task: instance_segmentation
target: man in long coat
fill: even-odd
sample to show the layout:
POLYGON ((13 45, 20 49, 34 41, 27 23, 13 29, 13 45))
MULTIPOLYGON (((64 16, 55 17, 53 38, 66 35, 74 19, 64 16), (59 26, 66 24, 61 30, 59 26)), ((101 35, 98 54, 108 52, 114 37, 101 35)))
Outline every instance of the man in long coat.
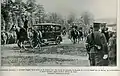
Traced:
POLYGON ((100 23, 94 23, 93 28, 93 33, 90 33, 87 37, 86 43, 86 47, 87 51, 89 54, 90 65, 93 66, 108 66, 108 53, 107 42, 104 34, 100 32, 99 31, 100 27, 100 23))

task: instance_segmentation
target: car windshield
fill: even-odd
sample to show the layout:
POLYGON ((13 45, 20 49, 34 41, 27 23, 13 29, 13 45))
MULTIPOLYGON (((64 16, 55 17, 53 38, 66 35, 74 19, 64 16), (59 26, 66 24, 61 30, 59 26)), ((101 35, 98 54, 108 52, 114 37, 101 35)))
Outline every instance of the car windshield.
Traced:
POLYGON ((53 25, 55 26, 50 25, 52 26, 48 25, 50 26, 44 25, 46 26, 35 26, 35 27, 43 32, 49 32, 60 31, 61 27, 59 26, 57 26, 53 25))

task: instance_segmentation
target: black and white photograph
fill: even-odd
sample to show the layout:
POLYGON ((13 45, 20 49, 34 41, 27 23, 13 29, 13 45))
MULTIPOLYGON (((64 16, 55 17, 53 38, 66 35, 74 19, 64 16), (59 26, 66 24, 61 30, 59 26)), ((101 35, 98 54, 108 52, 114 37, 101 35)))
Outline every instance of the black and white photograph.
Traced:
POLYGON ((81 67, 98 66, 117 66, 117 0, 1 0, 1 66, 77 66, 81 67))

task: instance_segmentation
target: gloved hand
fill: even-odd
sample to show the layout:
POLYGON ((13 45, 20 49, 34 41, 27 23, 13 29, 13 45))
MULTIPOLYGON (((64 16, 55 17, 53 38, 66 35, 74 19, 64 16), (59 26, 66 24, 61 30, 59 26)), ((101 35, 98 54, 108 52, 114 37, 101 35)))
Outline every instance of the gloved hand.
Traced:
POLYGON ((103 57, 103 59, 107 59, 108 58, 108 54, 105 54, 103 57))

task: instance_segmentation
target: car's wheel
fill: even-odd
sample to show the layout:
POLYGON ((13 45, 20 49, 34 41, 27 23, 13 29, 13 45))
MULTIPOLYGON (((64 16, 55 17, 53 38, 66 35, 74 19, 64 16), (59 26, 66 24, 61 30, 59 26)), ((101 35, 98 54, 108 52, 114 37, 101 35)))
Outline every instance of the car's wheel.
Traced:
POLYGON ((62 42, 62 37, 60 36, 59 35, 56 39, 55 43, 58 44, 60 44, 61 40, 62 42))

